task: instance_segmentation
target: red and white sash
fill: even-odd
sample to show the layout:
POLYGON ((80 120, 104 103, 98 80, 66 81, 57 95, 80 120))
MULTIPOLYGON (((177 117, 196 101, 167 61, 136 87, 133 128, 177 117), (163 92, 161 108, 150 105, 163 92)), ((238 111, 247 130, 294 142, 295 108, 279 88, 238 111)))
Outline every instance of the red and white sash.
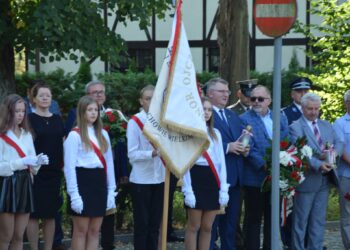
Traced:
MULTIPOLYGON (((106 161, 101 151, 97 146, 91 139, 90 142, 90 143, 93 148, 94 151, 101 162, 103 166, 104 170, 107 176, 107 166, 106 161)), ((74 131, 78 133, 80 136, 80 129, 78 128, 73 128, 72 131, 74 131)))

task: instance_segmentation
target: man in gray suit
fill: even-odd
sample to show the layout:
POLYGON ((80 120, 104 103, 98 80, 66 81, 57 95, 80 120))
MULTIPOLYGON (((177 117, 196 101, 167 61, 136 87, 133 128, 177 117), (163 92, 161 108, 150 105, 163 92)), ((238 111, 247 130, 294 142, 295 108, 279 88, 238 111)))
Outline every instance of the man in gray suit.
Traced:
POLYGON ((333 169, 333 165, 325 161, 325 157, 324 148, 327 143, 333 145, 337 155, 341 155, 343 146, 339 138, 336 134, 331 124, 324 120, 318 119, 319 115, 321 100, 319 96, 313 93, 307 93, 301 98, 301 103, 303 114, 298 120, 291 124, 289 129, 291 142, 295 142, 298 137, 306 136, 308 145, 313 149, 313 156, 309 160, 309 169, 305 175, 305 180, 295 189, 298 193, 294 199, 293 215, 292 238, 292 250, 301 250, 305 249, 304 243, 305 235, 307 235, 308 239, 307 249, 313 249, 317 250, 322 249, 324 230, 326 219, 326 213, 329 190, 329 177, 337 178, 335 171, 333 169))

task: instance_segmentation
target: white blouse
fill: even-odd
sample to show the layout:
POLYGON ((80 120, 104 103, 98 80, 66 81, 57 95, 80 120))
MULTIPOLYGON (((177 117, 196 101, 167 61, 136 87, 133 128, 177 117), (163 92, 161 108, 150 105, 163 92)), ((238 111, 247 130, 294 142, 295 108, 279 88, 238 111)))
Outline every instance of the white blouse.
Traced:
MULTIPOLYGON (((224 155, 222 139, 220 132, 216 129, 214 127, 214 131, 217 137, 217 140, 215 140, 209 136, 210 145, 207 151, 214 165, 218 175, 220 182, 221 189, 223 187, 227 187, 227 176, 225 159, 225 155, 224 155)), ((184 192, 189 191, 193 191, 192 188, 190 170, 187 170, 183 178, 183 182, 182 191, 184 192)), ((204 166, 209 166, 209 164, 207 160, 201 155, 197 160, 195 164, 197 165, 204 166)))
MULTIPOLYGON (((11 176, 14 172, 11 170, 24 165, 20 157, 15 148, 7 143, 2 139, 0 139, 0 176, 11 176)), ((11 129, 7 131, 6 135, 14 141, 22 150, 26 156, 36 156, 36 154, 31 133, 27 132, 21 128, 20 136, 18 138, 11 129)))
MULTIPOLYGON (((90 169, 97 168, 103 168, 103 165, 93 149, 88 151, 85 149, 80 136, 77 132, 71 131, 68 136, 64 143, 64 172, 66 180, 67 186, 67 191, 69 195, 72 195, 73 193, 78 191, 77 182, 76 171, 76 167, 81 167, 90 169)), ((107 185, 108 191, 113 191, 116 189, 116 185, 114 171, 114 166, 111 145, 110 140, 108 134, 105 130, 102 130, 102 134, 107 141, 108 147, 107 151, 103 153, 103 155, 106 161, 107 169, 107 185)), ((88 135, 90 140, 98 147, 100 147, 93 127, 88 127, 88 135)))
MULTIPOLYGON (((128 123, 127 130, 127 139, 128 155, 131 166, 132 164, 132 169, 130 175, 130 182, 140 184, 158 184, 164 182, 165 174, 165 168, 159 156, 152 157, 152 153, 154 149, 150 142, 145 138, 141 129, 133 119, 130 119, 128 123)), ((144 125, 145 121, 146 123, 147 115, 145 111, 141 111, 135 115, 144 125)))

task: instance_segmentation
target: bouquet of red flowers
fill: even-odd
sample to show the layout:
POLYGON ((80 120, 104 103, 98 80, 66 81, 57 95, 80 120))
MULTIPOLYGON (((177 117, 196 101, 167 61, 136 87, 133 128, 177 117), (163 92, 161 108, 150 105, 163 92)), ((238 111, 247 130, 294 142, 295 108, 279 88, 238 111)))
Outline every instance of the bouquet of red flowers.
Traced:
POLYGON ((121 111, 113 109, 106 109, 106 110, 101 116, 104 128, 108 133, 110 137, 112 146, 113 148, 117 143, 119 141, 125 142, 126 140, 126 136, 127 120, 126 118, 121 111))
MULTIPOLYGON (((296 186, 303 182, 305 178, 304 174, 308 169, 308 161, 312 156, 313 152, 311 148, 307 145, 307 141, 305 136, 297 139, 295 144, 291 144, 287 139, 281 141, 280 146, 280 181, 279 179, 280 192, 282 199, 281 209, 282 224, 284 224, 287 217, 290 214, 293 203, 293 198, 295 191, 296 186)), ((272 155, 272 148, 267 148, 265 158, 268 174, 263 183, 262 188, 265 191, 271 188, 272 155)))

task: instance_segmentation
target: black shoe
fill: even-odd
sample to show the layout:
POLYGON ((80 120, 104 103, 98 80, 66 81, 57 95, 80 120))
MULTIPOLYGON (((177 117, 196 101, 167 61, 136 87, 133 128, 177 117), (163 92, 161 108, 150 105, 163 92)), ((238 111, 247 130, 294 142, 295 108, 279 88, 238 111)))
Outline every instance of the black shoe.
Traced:
POLYGON ((180 236, 178 236, 174 233, 170 233, 167 237, 167 242, 184 242, 184 237, 180 236))

